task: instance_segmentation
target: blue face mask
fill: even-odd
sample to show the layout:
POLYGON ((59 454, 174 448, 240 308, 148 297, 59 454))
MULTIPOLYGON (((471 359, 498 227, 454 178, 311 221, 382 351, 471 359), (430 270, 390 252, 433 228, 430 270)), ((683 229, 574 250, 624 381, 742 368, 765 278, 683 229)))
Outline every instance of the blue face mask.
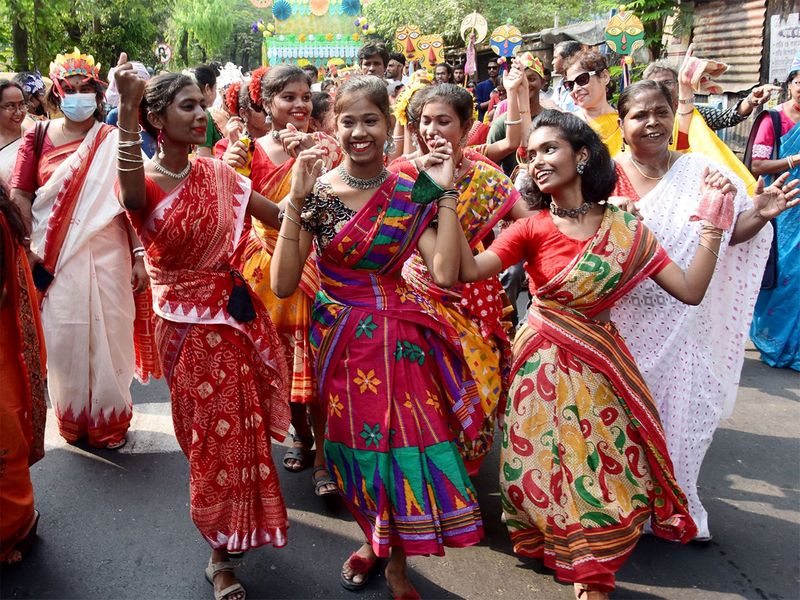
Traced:
POLYGON ((92 116, 97 109, 97 102, 95 93, 78 93, 74 94, 66 94, 62 100, 60 108, 66 118, 74 122, 81 122, 85 121, 92 116))

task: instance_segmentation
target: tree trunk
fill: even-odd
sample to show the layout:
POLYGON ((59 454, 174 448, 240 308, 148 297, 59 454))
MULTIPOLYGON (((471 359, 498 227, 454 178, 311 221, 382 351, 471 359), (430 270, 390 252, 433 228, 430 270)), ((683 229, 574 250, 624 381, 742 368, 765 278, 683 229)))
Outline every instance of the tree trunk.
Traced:
POLYGON ((10 3, 10 13, 12 21, 12 44, 14 60, 13 66, 16 71, 24 71, 29 70, 28 34, 21 20, 21 16, 24 12, 17 2, 13 0, 10 3))
POLYGON ((182 32, 180 37, 178 53, 183 66, 188 66, 188 52, 189 32, 185 28, 182 32))

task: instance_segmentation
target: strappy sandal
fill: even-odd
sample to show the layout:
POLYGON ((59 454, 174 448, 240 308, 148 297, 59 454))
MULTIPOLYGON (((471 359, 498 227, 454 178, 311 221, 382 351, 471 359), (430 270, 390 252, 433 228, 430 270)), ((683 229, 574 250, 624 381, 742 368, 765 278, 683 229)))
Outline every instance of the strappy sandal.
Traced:
MULTIPOLYGON (((223 561, 215 563, 210 560, 208 565, 205 570, 205 576, 208 582, 213 586, 214 579, 220 572, 229 572, 233 573, 235 566, 233 562, 229 561, 223 561)), ((239 581, 219 591, 214 590, 214 596, 215 600, 227 600, 235 594, 241 594, 241 600, 246 600, 246 591, 239 581)))
POLYGON ((367 585, 369 578, 373 571, 378 561, 377 557, 369 559, 360 556, 355 552, 353 552, 343 566, 341 574, 341 585, 346 589, 352 591, 357 591, 362 589, 367 585), (349 565, 352 574, 350 578, 345 576, 344 567, 349 565), (357 583, 353 580, 356 575, 364 575, 363 580, 357 583))
POLYGON ((283 460, 283 465, 285 469, 291 472, 299 472, 305 469, 312 455, 311 446, 313 443, 313 438, 308 438, 292 435, 293 444, 302 444, 299 446, 294 445, 286 450, 283 460), (294 465, 288 461, 295 461, 294 465))
POLYGON ((319 497, 338 495, 338 489, 335 482, 330 475, 326 466, 325 465, 321 465, 314 468, 312 472, 312 478, 315 488, 315 494, 319 497), (326 474, 318 477, 319 476, 316 475, 322 471, 326 474))

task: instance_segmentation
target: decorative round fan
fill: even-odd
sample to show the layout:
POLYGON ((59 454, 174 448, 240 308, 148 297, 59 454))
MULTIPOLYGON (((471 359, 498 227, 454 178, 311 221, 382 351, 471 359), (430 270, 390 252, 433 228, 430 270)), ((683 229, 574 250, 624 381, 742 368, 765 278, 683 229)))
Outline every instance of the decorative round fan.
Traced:
POLYGON ((361 10, 361 5, 360 0, 342 0, 342 6, 344 14, 351 16, 356 16, 360 14, 361 10))
POLYGON ((486 37, 488 30, 488 24, 486 19, 479 12, 473 12, 465 17, 462 21, 460 28, 461 37, 466 42, 468 39, 470 32, 475 31, 475 44, 482 42, 486 37))
POLYGON ((316 16, 324 16, 328 12, 330 4, 330 0, 310 0, 310 9, 312 14, 316 16))
POLYGON ((287 0, 277 0, 273 5, 272 10, 273 16, 278 20, 283 21, 288 19, 292 14, 292 8, 287 0))

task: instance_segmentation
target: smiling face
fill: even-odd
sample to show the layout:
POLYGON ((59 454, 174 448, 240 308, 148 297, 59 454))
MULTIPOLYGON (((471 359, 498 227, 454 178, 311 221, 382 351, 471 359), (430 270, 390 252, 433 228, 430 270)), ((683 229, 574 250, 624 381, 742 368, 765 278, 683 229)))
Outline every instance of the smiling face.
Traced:
POLYGON ((453 107, 447 103, 439 101, 429 102, 423 107, 419 125, 419 136, 429 149, 433 141, 437 136, 445 139, 452 144, 453 149, 459 148, 462 140, 472 126, 472 122, 462 123, 453 107))
POLYGON ((527 147, 528 173, 541 192, 545 194, 553 194, 575 185, 580 187, 581 183, 576 167, 579 162, 585 162, 588 158, 588 150, 584 148, 575 153, 570 143, 564 138, 560 129, 545 126, 536 128, 529 138, 527 147))
POLYGON ((162 130, 167 139, 178 144, 196 145, 204 143, 206 138, 207 119, 205 97, 196 84, 183 86, 176 94, 172 103, 167 106, 163 114, 159 115, 149 113, 148 118, 153 125, 162 130))
POLYGON ((634 154, 656 154, 667 149, 672 132, 675 117, 671 106, 663 95, 655 90, 644 90, 633 97, 629 104, 622 123, 623 137, 634 154))
POLYGON ((347 98, 346 109, 341 111, 336 121, 336 131, 342 150, 352 163, 362 165, 383 164, 383 155, 384 145, 389 137, 389 125, 379 107, 369 100, 366 95, 353 93, 351 98, 347 98))
POLYGON ((300 131, 307 131, 309 125, 312 108, 311 93, 309 85, 303 80, 288 82, 279 93, 270 102, 269 108, 275 128, 279 130, 285 128, 289 122, 300 131))
MULTIPOLYGON (((587 84, 583 86, 576 84, 570 94, 577 106, 583 109, 591 109, 601 106, 606 103, 606 88, 610 78, 608 71, 605 69, 591 76, 587 84)), ((566 80, 573 80, 578 76, 589 71, 577 63, 568 68, 565 75, 566 80)))
POLYGON ((26 105, 23 93, 20 89, 13 85, 5 88, 0 96, 0 130, 16 130, 19 134, 19 129, 26 115, 26 105))

